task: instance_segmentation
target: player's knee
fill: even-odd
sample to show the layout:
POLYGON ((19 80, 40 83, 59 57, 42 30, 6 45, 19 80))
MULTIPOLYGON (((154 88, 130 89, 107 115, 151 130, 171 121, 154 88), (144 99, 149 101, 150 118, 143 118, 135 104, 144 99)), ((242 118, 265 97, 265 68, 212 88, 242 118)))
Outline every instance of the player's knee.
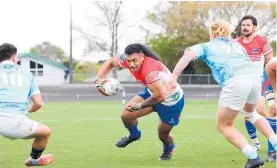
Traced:
POLYGON ((250 123, 255 124, 255 122, 259 120, 259 119, 263 117, 258 113, 256 111, 252 112, 247 112, 243 111, 242 113, 247 121, 252 122, 250 123))
POLYGON ((129 120, 133 119, 132 115, 129 113, 131 112, 129 112, 125 110, 124 110, 121 115, 121 118, 124 122, 125 120, 129 120))
POLYGON ((216 125, 217 130, 221 133, 222 133, 227 129, 225 128, 232 127, 233 127, 233 121, 223 121, 217 120, 216 125))
POLYGON ((49 127, 45 127, 43 130, 43 131, 40 132, 38 136, 36 136, 36 139, 42 140, 46 140, 50 137, 51 133, 51 129, 49 127))
POLYGON ((160 140, 165 140, 169 137, 169 133, 162 131, 159 130, 158 132, 158 136, 160 140))
POLYGON ((217 130, 222 133, 226 127, 226 124, 225 124, 218 122, 217 121, 216 126, 217 130))
POLYGON ((52 131, 49 127, 46 127, 44 133, 45 133, 45 137, 49 137, 51 135, 52 131))

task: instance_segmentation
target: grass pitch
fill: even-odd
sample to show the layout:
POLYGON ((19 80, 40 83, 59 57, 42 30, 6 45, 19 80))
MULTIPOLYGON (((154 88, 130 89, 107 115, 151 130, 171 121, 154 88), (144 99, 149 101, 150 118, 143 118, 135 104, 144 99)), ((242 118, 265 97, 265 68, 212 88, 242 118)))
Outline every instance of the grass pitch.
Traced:
MULTIPOLYGON (((115 142, 123 136, 129 134, 123 126, 120 119, 120 115, 122 108, 120 102, 84 102, 52 103, 45 104, 39 112, 29 115, 30 118, 41 122, 49 126, 52 130, 52 132, 47 149, 44 153, 53 153, 55 156, 55 161, 47 167, 52 168, 147 168, 222 168, 242 168, 246 162, 245 156, 220 135, 215 126, 215 117, 217 101, 195 101, 187 100, 181 118, 180 124, 173 129, 176 148, 175 154, 170 161, 157 161, 162 149, 162 145, 157 136, 158 115, 154 113, 144 117, 139 120, 139 127, 142 132, 142 137, 140 141, 131 144, 127 147, 123 149, 115 148, 115 142)), ((19 140, 13 141, 0 137, 0 168, 21 168, 25 167, 23 163, 28 156, 31 149, 32 140, 19 140)), ((262 149, 260 153, 264 160, 266 156, 267 143, 265 138, 259 133, 260 140, 262 144, 262 149)), ((239 118, 236 122, 236 127, 246 135, 246 131, 243 123, 243 119, 239 118)), ((266 162, 264 168, 275 168, 276 164, 266 162)))

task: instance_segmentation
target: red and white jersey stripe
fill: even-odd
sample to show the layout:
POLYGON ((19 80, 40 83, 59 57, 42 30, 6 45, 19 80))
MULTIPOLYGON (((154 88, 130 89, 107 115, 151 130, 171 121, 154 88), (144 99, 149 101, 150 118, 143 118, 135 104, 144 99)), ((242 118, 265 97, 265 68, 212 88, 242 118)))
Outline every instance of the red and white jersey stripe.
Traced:
MULTIPOLYGON (((129 66, 125 55, 122 55, 118 57, 118 62, 119 66, 123 67, 128 68, 130 72, 136 80, 144 86, 146 86, 160 80, 164 86, 166 84, 167 80, 169 80, 171 76, 171 73, 166 66, 161 63, 161 62, 146 56, 145 57, 140 70, 138 72, 134 72, 129 66)), ((183 95, 183 91, 179 84, 178 84, 174 92, 169 95, 168 94, 166 99, 162 104, 170 106, 175 104, 181 99, 183 95), (178 97, 177 95, 178 99, 176 99, 176 98, 176 94, 180 95, 178 97)), ((149 91, 151 95, 151 91, 149 89, 149 91)))
POLYGON ((260 72, 261 76, 263 76, 264 62, 267 55, 273 51, 268 41, 264 38, 258 35, 256 35, 252 41, 248 43, 244 43, 243 40, 244 36, 242 36, 237 39, 236 39, 245 49, 251 61, 255 64, 260 67, 260 72))
POLYGON ((256 35, 253 40, 249 43, 244 43, 243 40, 243 36, 239 37, 237 40, 245 49, 249 56, 252 61, 257 61, 264 60, 264 59, 269 53, 273 51, 268 41, 264 38, 258 35, 256 35))

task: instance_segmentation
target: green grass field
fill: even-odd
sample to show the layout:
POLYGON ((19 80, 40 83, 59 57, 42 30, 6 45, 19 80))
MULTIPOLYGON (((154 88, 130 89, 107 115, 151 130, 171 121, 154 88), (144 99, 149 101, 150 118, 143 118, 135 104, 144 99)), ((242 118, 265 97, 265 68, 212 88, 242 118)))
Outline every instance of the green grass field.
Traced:
MULTIPOLYGON (((101 168, 160 168, 158 167, 170 168, 242 168, 246 162, 245 156, 222 137, 216 129, 215 125, 216 101, 191 101, 187 100, 180 123, 173 131, 175 139, 176 149, 175 154, 171 161, 158 162, 157 160, 162 150, 162 145, 157 136, 158 115, 153 113, 139 120, 139 127, 142 131, 142 137, 140 141, 134 143, 123 149, 116 148, 114 144, 118 139, 127 134, 126 130, 123 126, 120 119, 120 115, 122 107, 119 102, 81 102, 59 103, 47 103, 39 112, 29 115, 32 119, 37 120, 49 126, 52 130, 52 134, 49 141, 48 147, 45 153, 53 153, 56 157, 54 162, 46 167, 53 168, 90 168, 94 167, 101 168)), ((28 157, 31 147, 32 140, 21 140, 13 141, 0 137, 0 168, 24 168, 23 161, 28 157)), ((262 145, 261 155, 265 160, 267 144, 265 138, 259 134, 262 145)), ((242 118, 239 118, 236 122, 236 126, 246 135, 242 118)), ((273 163, 266 163, 264 168, 273 168, 277 166, 273 163)))

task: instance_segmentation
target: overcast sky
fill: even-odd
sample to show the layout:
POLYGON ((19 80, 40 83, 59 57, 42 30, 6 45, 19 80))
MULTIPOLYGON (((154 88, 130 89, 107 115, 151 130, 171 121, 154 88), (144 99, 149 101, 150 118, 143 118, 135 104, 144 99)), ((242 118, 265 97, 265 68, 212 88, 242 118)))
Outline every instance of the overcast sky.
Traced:
MULTIPOLYGON (((83 0, 10 0, 2 0, 0 7, 0 42, 1 44, 5 42, 11 43, 17 46, 19 53, 29 51, 29 48, 44 41, 49 41, 55 45, 60 46, 69 55, 69 2, 72 2, 73 6, 73 21, 75 25, 78 25, 98 38, 110 40, 106 29, 92 26, 96 24, 87 18, 87 16, 94 16, 98 17, 102 15, 93 5, 91 1, 83 0)), ((135 0, 133 1, 124 1, 122 8, 122 18, 124 22, 120 28, 120 35, 125 32, 119 42, 120 45, 119 52, 123 52, 124 47, 129 43, 143 41, 145 38, 145 33, 137 26, 142 25, 152 29, 155 32, 156 25, 150 25, 145 19, 147 12, 152 10, 157 3, 162 3, 166 4, 166 2, 162 2, 146 0, 142 1, 135 0), (134 27, 127 27, 131 25, 134 27)), ((76 59, 81 59, 95 61, 107 58, 107 55, 95 53, 82 58, 83 51, 86 44, 78 32, 73 31, 73 57, 76 59)))
MULTIPOLYGON (((20 53, 28 51, 33 46, 44 41, 49 41, 54 44, 60 46, 65 52, 69 53, 69 0, 10 0, 8 1, 1 1, 0 10, 0 43, 8 42, 16 45, 20 53)), ((144 17, 145 19, 146 13, 158 2, 152 1, 127 1, 123 3, 122 12, 125 23, 121 30, 127 30, 126 32, 120 41, 120 50, 123 50, 124 46, 130 42, 141 40, 143 40, 145 35, 138 27, 139 24, 145 24, 144 17), (133 27, 128 29, 128 25, 136 25, 133 27)), ((93 23, 89 22, 86 16, 100 16, 100 12, 95 9, 90 1, 76 1, 72 0, 73 4, 73 22, 77 25, 79 25, 88 31, 92 30, 94 34, 103 39, 107 39, 108 35, 106 31, 97 27, 93 29, 93 23)), ((81 59, 85 43, 77 32, 73 32, 74 36, 74 40, 73 57, 77 59, 81 59)), ((100 55, 96 55, 90 56, 90 60, 96 60, 101 59, 100 55)))

